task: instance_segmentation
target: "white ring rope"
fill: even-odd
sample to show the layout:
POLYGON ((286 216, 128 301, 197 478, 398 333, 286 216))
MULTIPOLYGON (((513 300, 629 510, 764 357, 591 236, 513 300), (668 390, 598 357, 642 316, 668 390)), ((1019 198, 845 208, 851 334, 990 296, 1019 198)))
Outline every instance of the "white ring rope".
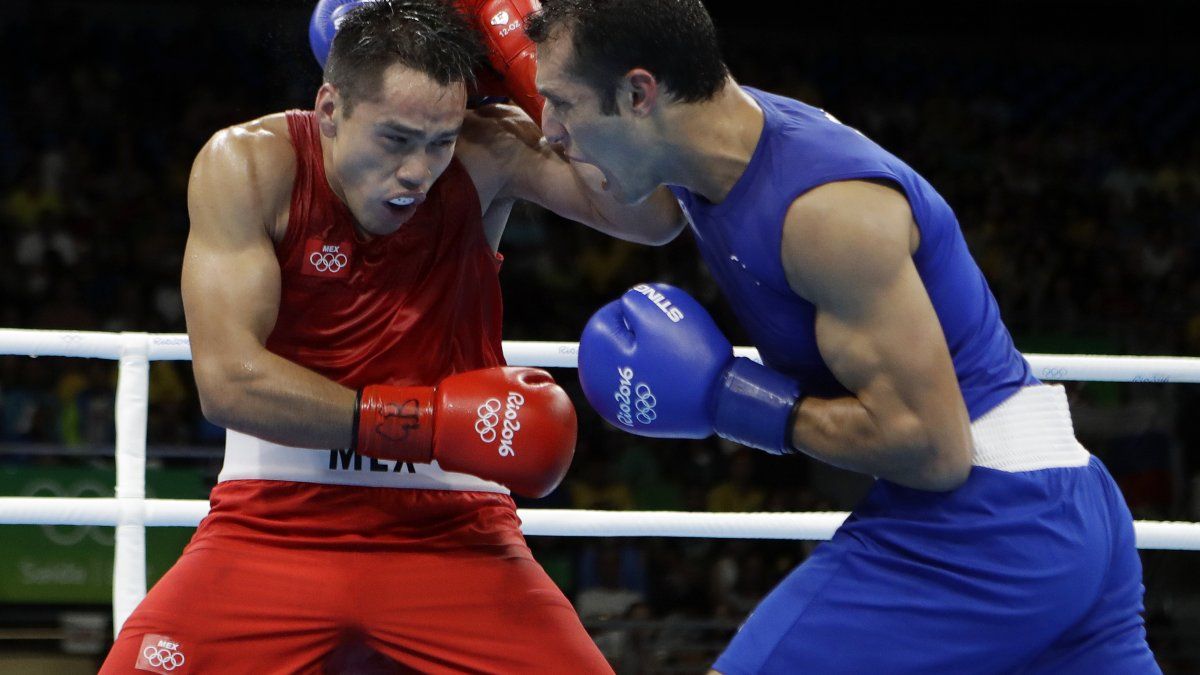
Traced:
MULTIPOLYGON (((50 498, 0 497, 0 525, 92 525, 117 527, 114 573, 114 636, 146 591, 145 568, 145 526, 196 526, 209 509, 204 500, 145 499, 145 452, 149 362, 156 360, 191 360, 189 337, 183 334, 108 333, 75 331, 48 331, 0 328, 0 355, 57 356, 120 360, 116 411, 117 498, 50 498)), ((844 512, 802 513, 737 513, 615 512, 575 510, 523 509, 520 513, 524 534, 558 536, 637 536, 827 540, 846 517, 844 512)), ((1180 383, 1200 383, 1200 358, 1174 357, 1026 354, 1035 375, 1044 380, 1180 383)), ((504 341, 504 354, 510 365, 576 368, 578 343, 504 341)), ((1200 523, 1140 521, 1134 524, 1139 549, 1200 550, 1200 523)), ((757 350, 737 346, 734 353, 759 361, 757 350)))
MULTIPOLYGON (((1200 383, 1200 357, 1025 354, 1035 374, 1042 380, 1174 383, 1200 383)), ((0 354, 35 356, 57 356, 114 359, 120 358, 122 334, 79 331, 50 331, 15 329, 0 329, 0 354)), ((509 365, 573 368, 577 366, 577 343, 559 342, 506 341, 502 344, 509 365)), ((150 334, 148 360, 190 360, 190 346, 187 334, 150 334)), ((737 346, 734 353, 761 362, 756 349, 737 346)))
MULTIPOLYGON (((738 539, 827 540, 848 516, 848 512, 725 513, 647 511, 606 511, 567 509, 519 509, 523 534, 531 536, 603 537, 685 537, 738 539)), ((0 525, 45 525, 114 526, 121 520, 119 499, 103 498, 0 497, 0 525)), ((1200 550, 1200 523, 1180 522, 1136 521, 1135 528, 1138 548, 1161 550, 1200 550)), ((146 499, 144 525, 164 527, 196 527, 208 512, 209 504, 203 500, 146 499)))

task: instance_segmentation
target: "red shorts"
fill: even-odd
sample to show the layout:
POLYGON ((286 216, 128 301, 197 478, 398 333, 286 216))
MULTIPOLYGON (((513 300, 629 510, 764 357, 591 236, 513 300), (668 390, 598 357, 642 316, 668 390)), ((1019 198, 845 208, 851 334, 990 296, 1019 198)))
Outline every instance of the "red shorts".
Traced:
POLYGON ((100 673, 322 673, 356 645, 366 645, 393 661, 384 671, 612 673, 568 601, 535 560, 521 535, 513 501, 504 494, 318 485, 273 481, 232 481, 220 484, 212 491, 212 509, 175 566, 154 586, 123 627, 100 673))

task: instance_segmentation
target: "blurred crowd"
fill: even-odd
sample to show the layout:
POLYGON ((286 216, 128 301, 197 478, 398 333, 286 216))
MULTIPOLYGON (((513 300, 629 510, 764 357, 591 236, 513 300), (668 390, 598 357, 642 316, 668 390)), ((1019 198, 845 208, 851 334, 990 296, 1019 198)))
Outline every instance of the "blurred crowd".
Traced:
MULTIPOLYGON (((920 170, 953 206, 1018 345, 1025 352, 1200 355, 1200 88, 1195 64, 1128 56, 1100 45, 1003 50, 1002 38, 933 51, 924 41, 896 39, 868 46, 847 37, 805 40, 738 30, 727 32, 729 65, 740 81, 824 107, 920 170)), ((8 63, 0 106, 0 327, 183 333, 179 262, 187 234, 186 185, 191 159, 210 134, 223 126, 278 110, 310 106, 320 76, 302 41, 306 10, 244 10, 245 22, 214 25, 186 7, 156 15, 131 4, 110 17, 75 5, 0 23, 0 52, 8 63)), ((741 541, 535 539, 535 554, 572 597, 607 654, 627 670, 703 667, 762 595, 804 558, 812 544, 741 541)), ((718 441, 649 441, 617 433, 581 409, 581 441, 568 481, 546 500, 522 506, 711 511, 799 511, 847 509, 861 492, 865 481, 799 459, 767 457, 718 441)), ((689 289, 706 303, 737 344, 746 343, 686 234, 666 247, 645 248, 610 239, 531 207, 516 208, 503 244, 507 337, 514 339, 574 340, 590 313, 636 281, 666 281, 689 289)), ((1109 464, 1139 517, 1200 519, 1200 394, 1196 385, 1070 385, 1080 439, 1109 464)), ((82 449, 111 444, 115 367, 104 361, 0 357, 0 462, 28 462, 23 450, 40 443, 82 449)), ((152 370, 150 444, 219 447, 223 433, 201 418, 188 363, 160 362, 152 370)), ((1167 561, 1158 579, 1153 554, 1147 560, 1151 627, 1172 623, 1171 610, 1154 593, 1180 594, 1167 561)), ((578 395, 572 373, 561 376, 578 395)))

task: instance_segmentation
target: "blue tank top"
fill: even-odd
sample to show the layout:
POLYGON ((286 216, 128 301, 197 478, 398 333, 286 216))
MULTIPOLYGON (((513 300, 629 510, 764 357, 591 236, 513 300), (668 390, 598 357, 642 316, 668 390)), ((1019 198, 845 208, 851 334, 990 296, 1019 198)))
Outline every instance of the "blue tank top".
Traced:
POLYGON ((715 205, 683 188, 671 187, 689 220, 704 259, 766 364, 799 380, 804 393, 834 397, 850 393, 834 378, 818 352, 814 329, 815 307, 790 289, 781 262, 782 227, 787 210, 796 198, 821 184, 852 179, 886 180, 904 192, 920 232, 920 242, 913 259, 940 321, 972 422, 1024 386, 1037 383, 1000 319, 997 303, 968 249, 953 211, 933 187, 910 167, 854 129, 847 127, 820 109, 787 98, 745 87, 744 91, 758 102, 766 121, 751 161, 724 201, 715 205))

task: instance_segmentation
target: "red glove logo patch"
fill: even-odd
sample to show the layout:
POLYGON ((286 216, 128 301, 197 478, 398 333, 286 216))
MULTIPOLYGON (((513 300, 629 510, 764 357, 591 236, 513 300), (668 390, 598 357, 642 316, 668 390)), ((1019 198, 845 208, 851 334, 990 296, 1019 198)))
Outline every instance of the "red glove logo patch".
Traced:
POLYGON ((507 405, 503 407, 503 422, 501 423, 502 404, 497 398, 490 398, 478 407, 475 428, 482 442, 489 444, 500 441, 497 453, 503 457, 516 456, 512 445, 516 432, 520 430, 519 413, 521 407, 525 402, 525 397, 516 392, 508 392, 507 405))
POLYGON ((388 440, 397 442, 406 440, 414 429, 420 428, 419 409, 419 402, 415 399, 410 399, 400 403, 388 403, 383 405, 380 410, 378 423, 375 428, 375 434, 388 440))

